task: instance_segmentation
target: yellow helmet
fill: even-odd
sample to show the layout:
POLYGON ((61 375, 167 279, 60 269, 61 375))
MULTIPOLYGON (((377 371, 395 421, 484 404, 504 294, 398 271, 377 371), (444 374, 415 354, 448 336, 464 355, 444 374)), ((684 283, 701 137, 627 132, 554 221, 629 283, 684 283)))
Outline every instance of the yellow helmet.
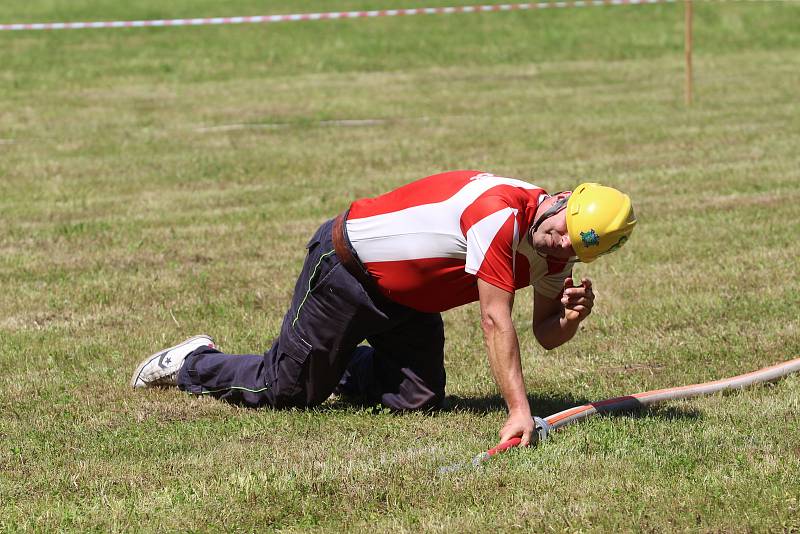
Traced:
POLYGON ((586 263, 592 262, 600 255, 612 252, 622 246, 630 236, 637 221, 632 208, 630 198, 616 189, 595 183, 582 183, 574 190, 568 200, 566 217, 567 227, 571 243, 579 259, 586 263))

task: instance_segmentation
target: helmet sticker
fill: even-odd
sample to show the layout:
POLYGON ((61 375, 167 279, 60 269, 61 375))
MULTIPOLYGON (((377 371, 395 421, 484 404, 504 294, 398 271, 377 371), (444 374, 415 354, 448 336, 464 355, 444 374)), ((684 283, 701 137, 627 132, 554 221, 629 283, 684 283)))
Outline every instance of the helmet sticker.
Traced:
POLYGON ((616 243, 605 252, 602 254, 607 254, 615 251, 622 247, 628 239, 628 236, 621 236, 617 243, 616 243))
POLYGON ((584 246, 588 248, 592 246, 598 246, 600 242, 599 237, 593 228, 586 232, 580 232, 580 237, 584 246))

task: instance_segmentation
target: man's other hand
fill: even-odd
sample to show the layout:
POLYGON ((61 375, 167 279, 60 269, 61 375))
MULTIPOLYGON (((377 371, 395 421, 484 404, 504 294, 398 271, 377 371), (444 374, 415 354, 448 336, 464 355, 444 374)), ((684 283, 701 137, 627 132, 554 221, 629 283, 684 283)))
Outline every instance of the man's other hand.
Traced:
POLYGON ((594 303, 594 294, 592 290, 592 283, 590 279, 582 277, 580 286, 574 286, 573 278, 569 277, 564 280, 564 286, 562 294, 561 302, 564 308, 564 315, 566 319, 583 321, 590 313, 594 303))

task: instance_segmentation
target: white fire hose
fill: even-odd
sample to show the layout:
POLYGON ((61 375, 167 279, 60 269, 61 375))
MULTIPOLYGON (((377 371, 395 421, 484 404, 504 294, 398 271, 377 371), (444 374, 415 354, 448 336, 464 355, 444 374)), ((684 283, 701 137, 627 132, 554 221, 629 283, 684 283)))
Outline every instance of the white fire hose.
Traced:
MULTIPOLYGON (((597 413, 608 413, 620 411, 629 411, 663 402, 713 394, 719 391, 741 389, 760 383, 771 382, 800 370, 800 357, 788 361, 748 373, 724 379, 691 385, 655 390, 598 401, 567 409, 544 418, 535 417, 536 431, 532 436, 531 445, 547 438, 550 432, 587 418, 597 413)), ((456 471, 469 466, 477 467, 483 462, 497 454, 519 445, 521 438, 515 437, 475 456, 469 464, 462 463, 440 467, 439 472, 444 474, 456 471)))

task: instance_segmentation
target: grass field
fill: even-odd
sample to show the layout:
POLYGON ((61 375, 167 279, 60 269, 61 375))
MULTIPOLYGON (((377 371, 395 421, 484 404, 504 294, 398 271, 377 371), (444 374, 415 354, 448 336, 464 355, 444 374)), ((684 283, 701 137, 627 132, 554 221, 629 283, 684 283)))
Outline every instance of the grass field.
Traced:
MULTIPOLYGON (((127 379, 140 358, 198 332, 211 333, 226 352, 262 352, 277 332, 304 254, 302 245, 321 221, 345 209, 349 202, 442 170, 475 168, 531 181, 552 190, 567 189, 588 178, 629 190, 641 221, 630 243, 615 256, 577 270, 593 278, 598 295, 595 312, 572 342, 550 353, 538 348, 530 331, 530 289, 518 296, 515 311, 532 408, 540 417, 590 400, 734 375, 800 355, 800 291, 796 283, 800 221, 800 4, 755 2, 695 4, 696 92, 692 108, 683 106, 682 7, 661 5, 250 26, 0 33, 0 530, 385 531, 772 531, 800 529, 800 377, 727 395, 672 403, 636 414, 601 417, 565 429, 536 449, 509 452, 476 469, 440 476, 437 467, 469 459, 494 444, 506 414, 488 369, 475 305, 446 313, 449 409, 433 414, 398 415, 332 402, 312 411, 250 411, 172 391, 132 392, 127 379)), ((401 3, 370 1, 32 1, 0 4, 0 22, 136 19, 380 8, 401 3)))

